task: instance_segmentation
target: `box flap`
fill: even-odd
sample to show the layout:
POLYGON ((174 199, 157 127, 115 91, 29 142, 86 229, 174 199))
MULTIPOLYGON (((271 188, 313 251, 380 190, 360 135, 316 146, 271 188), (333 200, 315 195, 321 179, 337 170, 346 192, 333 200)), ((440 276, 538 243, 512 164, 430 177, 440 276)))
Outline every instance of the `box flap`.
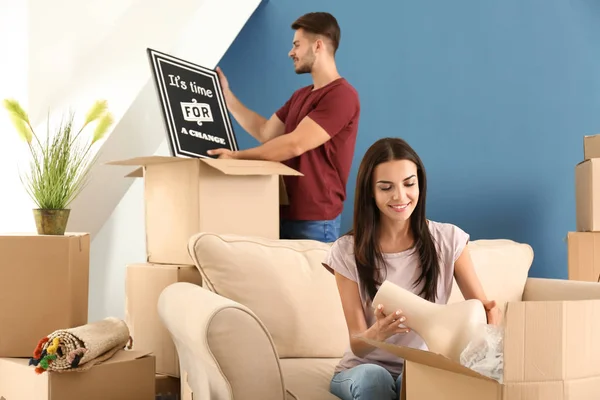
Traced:
POLYGON ((178 270, 184 268, 188 269, 191 268, 196 269, 195 265, 179 264, 164 264, 152 263, 149 262, 145 263, 137 263, 127 264, 126 267, 133 269, 140 269, 163 270, 178 270))
POLYGON ((299 176, 303 176, 303 174, 279 162, 252 160, 215 159, 210 159, 206 158, 201 160, 201 161, 227 175, 278 175, 299 176))
POLYGON ((600 286, 595 282, 572 280, 537 278, 528 278, 525 287, 523 295, 523 301, 555 301, 578 300, 596 300, 600 299, 600 286))
POLYGON ((600 163, 600 158, 589 158, 581 161, 576 164, 576 167, 588 163, 590 163, 594 165, 598 165, 599 161, 600 163))
POLYGON ((106 163, 106 165, 134 166, 143 166, 147 165, 174 162, 189 161, 190 158, 177 157, 163 156, 149 156, 145 157, 138 157, 129 159, 112 161, 106 163))
POLYGON ((51 239, 62 240, 66 238, 81 238, 90 235, 86 232, 66 232, 62 235, 41 235, 35 232, 1 232, 0 237, 6 236, 7 237, 19 237, 23 238, 40 237, 45 237, 51 239))
POLYGON ((600 134, 595 134, 593 135, 584 135, 583 147, 584 157, 585 160, 598 158, 600 155, 600 134))
POLYGON ((376 347, 380 348, 406 360, 436 368, 442 369, 451 372, 453 372, 472 377, 490 381, 498 383, 494 379, 480 374, 449 359, 445 356, 428 351, 401 346, 394 345, 386 342, 380 342, 360 337, 358 338, 376 347))
POLYGON ((136 178, 143 177, 144 175, 144 167, 140 167, 134 170, 130 173, 124 176, 127 177, 131 177, 136 178))
POLYGON ((110 358, 102 363, 103 364, 116 363, 129 361, 145 357, 153 353, 149 351, 133 350, 119 350, 110 358))

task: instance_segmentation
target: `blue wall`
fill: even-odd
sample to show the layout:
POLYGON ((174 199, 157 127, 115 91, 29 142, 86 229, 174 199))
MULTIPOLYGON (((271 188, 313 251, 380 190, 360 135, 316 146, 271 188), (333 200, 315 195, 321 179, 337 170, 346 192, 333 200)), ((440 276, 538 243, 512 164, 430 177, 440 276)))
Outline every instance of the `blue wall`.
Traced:
MULTIPOLYGON (((386 136, 404 137, 424 159, 429 179, 428 218, 456 223, 471 234, 472 238, 507 238, 531 244, 536 252, 530 276, 567 278, 565 233, 575 229, 574 167, 583 157, 582 135, 600 133, 600 0, 407 1, 390 0, 372 2, 372 8, 363 0, 314 1, 271 0, 262 5, 240 34, 220 64, 237 96, 256 111, 268 117, 299 87, 310 83, 310 76, 296 76, 288 56, 293 34, 289 26, 297 16, 310 11, 330 11, 337 17, 342 29, 341 46, 337 57, 339 71, 360 91, 362 114, 354 163, 348 187, 349 195, 343 216, 343 230, 350 228, 357 167, 367 147, 377 139, 386 136)), ((242 149, 257 143, 236 124, 235 128, 242 149)))

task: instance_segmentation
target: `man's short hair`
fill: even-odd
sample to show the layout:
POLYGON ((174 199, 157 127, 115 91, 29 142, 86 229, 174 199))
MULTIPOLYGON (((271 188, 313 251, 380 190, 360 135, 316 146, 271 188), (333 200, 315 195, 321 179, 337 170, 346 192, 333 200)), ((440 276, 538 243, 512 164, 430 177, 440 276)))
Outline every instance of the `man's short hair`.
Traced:
POLYGON ((311 12, 301 16, 297 20, 292 23, 291 28, 294 30, 302 29, 310 33, 323 36, 330 40, 333 48, 333 53, 335 54, 339 46, 341 34, 339 25, 335 17, 329 13, 325 12, 311 12))

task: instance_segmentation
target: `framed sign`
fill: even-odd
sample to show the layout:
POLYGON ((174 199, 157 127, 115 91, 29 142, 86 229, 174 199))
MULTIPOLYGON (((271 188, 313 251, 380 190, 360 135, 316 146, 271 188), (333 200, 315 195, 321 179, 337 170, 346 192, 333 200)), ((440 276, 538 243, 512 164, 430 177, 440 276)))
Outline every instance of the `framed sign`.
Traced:
POLYGON ((233 130, 220 84, 216 71, 183 60, 148 48, 147 50, 151 65, 155 84, 168 134, 168 140, 172 156, 179 157, 214 158, 206 154, 208 150, 219 148, 227 148, 233 151, 238 150, 237 141, 233 130))

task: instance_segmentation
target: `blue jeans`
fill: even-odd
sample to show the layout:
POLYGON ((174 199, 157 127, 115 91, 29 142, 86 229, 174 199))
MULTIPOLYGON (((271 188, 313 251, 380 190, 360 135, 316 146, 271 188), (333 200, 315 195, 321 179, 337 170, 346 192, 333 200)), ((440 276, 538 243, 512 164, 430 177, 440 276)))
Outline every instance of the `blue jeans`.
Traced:
POLYGON ((375 364, 362 364, 349 369, 338 372, 333 377, 330 383, 330 392, 336 396, 343 400, 396 400, 400 398, 402 383, 402 374, 395 380, 389 372, 384 368, 375 364))
POLYGON ((338 239, 340 235, 341 215, 338 215, 337 217, 331 220, 308 221, 296 220, 281 220, 280 225, 280 239, 306 239, 319 241, 327 243, 333 242, 338 239))

